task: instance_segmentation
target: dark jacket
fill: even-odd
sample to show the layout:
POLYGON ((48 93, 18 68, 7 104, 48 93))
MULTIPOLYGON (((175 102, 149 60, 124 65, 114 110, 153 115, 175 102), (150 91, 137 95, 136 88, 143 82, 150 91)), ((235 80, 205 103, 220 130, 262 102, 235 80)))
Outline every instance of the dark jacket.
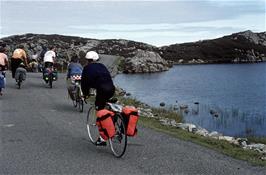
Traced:
POLYGON ((82 74, 81 83, 81 88, 84 95, 85 96, 89 95, 89 89, 92 88, 96 89, 97 93, 99 92, 103 92, 105 93, 110 91, 114 91, 115 87, 114 87, 112 79, 110 73, 106 67, 103 64, 99 63, 91 63, 84 67, 82 74))

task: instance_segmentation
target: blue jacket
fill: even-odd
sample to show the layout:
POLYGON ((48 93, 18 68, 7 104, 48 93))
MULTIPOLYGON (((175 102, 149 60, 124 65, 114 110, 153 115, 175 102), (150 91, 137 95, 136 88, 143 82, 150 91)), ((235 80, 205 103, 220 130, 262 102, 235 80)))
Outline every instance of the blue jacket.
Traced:
POLYGON ((83 68, 80 63, 72 63, 74 62, 70 63, 68 66, 68 69, 67 78, 69 78, 74 75, 81 75, 82 73, 83 68))
POLYGON ((85 96, 89 95, 89 89, 92 88, 96 89, 97 93, 100 92, 107 92, 114 91, 115 87, 114 87, 112 79, 110 73, 106 67, 103 64, 99 63, 91 63, 84 67, 82 74, 81 82, 81 86, 83 93, 85 96))

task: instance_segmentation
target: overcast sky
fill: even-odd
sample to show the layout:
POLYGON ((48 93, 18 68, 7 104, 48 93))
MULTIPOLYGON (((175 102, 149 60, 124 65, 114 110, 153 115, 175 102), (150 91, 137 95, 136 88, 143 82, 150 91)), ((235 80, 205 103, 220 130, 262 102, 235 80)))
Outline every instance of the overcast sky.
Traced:
POLYGON ((259 32, 266 31, 265 22, 265 0, 237 0, 233 1, 227 0, 201 0, 151 1, 131 1, 127 0, 121 1, 61 1, 59 0, 55 1, 45 0, 40 1, 12 0, 1 0, 0 9, 1 13, 0 20, 0 37, 17 34, 32 33, 59 34, 79 36, 90 38, 105 39, 129 39, 149 43, 157 46, 216 38, 233 33, 248 30, 259 32))

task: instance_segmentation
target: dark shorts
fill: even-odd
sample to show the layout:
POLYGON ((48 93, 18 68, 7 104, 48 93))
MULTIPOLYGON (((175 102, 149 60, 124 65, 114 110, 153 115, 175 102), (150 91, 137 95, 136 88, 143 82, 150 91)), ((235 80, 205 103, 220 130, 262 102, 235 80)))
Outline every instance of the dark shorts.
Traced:
POLYGON ((11 58, 11 64, 12 78, 15 78, 15 73, 17 68, 19 67, 20 63, 24 62, 20 59, 17 59, 11 58))
POLYGON ((45 62, 44 65, 45 68, 52 68, 54 64, 51 62, 45 62))
POLYGON ((97 110, 99 110, 104 109, 105 106, 107 101, 111 98, 112 98, 115 92, 115 88, 113 87, 107 87, 103 89, 97 89, 96 96, 95 105, 97 110))

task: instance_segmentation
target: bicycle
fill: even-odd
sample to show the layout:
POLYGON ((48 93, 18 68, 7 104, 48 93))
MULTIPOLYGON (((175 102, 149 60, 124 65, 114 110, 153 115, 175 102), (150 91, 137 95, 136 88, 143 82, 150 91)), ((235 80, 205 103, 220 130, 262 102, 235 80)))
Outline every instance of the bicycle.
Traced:
MULTIPOLYGON (((118 102, 117 101, 117 99, 113 98, 106 103, 106 109, 110 110, 110 111, 114 112, 113 120, 115 128, 116 133, 113 137, 108 139, 109 144, 112 152, 115 157, 119 158, 123 156, 126 150, 127 144, 127 140, 126 127, 125 122, 121 114, 122 110, 122 106, 114 103, 118 102)), ((95 106, 94 104, 90 104, 91 106, 88 111, 87 116, 87 123, 86 121, 87 129, 90 141, 95 145, 98 138, 99 138, 99 134, 98 127, 96 124, 96 119, 97 119, 95 106)))
POLYGON ((73 90, 69 93, 72 93, 72 96, 73 106, 78 108, 79 112, 83 112, 84 104, 83 94, 81 88, 80 82, 81 78, 81 76, 75 76, 71 77, 71 83, 74 84, 73 90))
POLYGON ((52 88, 53 86, 53 81, 56 81, 57 79, 57 72, 53 67, 49 67, 44 69, 45 72, 43 74, 43 79, 44 79, 47 84, 48 82, 49 87, 52 88))

